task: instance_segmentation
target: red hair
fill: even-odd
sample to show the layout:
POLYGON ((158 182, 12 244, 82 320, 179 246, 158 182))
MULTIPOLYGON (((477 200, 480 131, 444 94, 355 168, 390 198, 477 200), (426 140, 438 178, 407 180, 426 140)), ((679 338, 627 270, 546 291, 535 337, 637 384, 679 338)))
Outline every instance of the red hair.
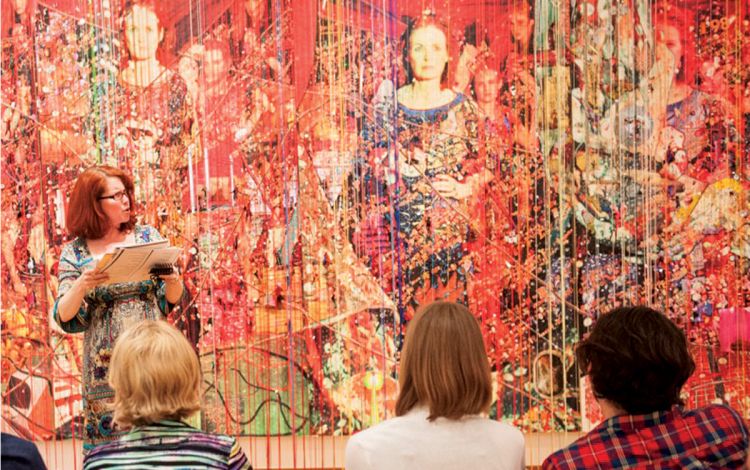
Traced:
POLYGON ((119 231, 131 230, 135 224, 135 218, 132 201, 134 200, 134 185, 131 177, 119 169, 107 165, 87 168, 77 179, 70 195, 66 217, 66 226, 68 231, 72 236, 84 238, 88 240, 95 240, 104 236, 109 228, 110 220, 102 209, 99 198, 104 194, 107 178, 113 177, 119 178, 123 184, 131 202, 131 214, 128 222, 120 224, 119 231))

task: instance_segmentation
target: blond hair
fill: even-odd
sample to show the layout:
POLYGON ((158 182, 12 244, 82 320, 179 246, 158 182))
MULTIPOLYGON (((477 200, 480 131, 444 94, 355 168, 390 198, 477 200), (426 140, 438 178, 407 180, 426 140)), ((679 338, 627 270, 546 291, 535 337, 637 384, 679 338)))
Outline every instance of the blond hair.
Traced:
POLYGON ((115 393, 114 406, 114 421, 122 428, 153 423, 166 419, 180 420, 188 417, 200 409, 199 387, 201 378, 199 362, 196 354, 187 340, 179 331, 164 321, 145 320, 137 323, 122 333, 116 342, 111 359, 109 373, 109 383, 115 393))
POLYGON ((465 306, 449 302, 434 302, 419 311, 409 325, 400 364, 400 391, 396 406, 396 416, 402 416, 418 404, 428 407, 430 413, 428 419, 432 421, 439 417, 457 419, 463 416, 488 411, 492 398, 491 373, 479 324, 465 306))

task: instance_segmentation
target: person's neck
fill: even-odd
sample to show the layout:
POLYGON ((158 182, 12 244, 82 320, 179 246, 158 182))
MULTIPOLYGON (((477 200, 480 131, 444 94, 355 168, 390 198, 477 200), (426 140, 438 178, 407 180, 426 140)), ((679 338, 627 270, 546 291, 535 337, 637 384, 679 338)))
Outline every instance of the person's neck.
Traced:
POLYGON ((616 416, 624 415, 628 414, 626 411, 614 403, 606 399, 600 398, 596 400, 605 419, 609 419, 616 416))
POLYGON ((688 97, 692 91, 691 87, 685 83, 674 80, 671 87, 669 91, 668 104, 673 104, 681 101, 688 97))
POLYGON ((479 102, 477 103, 480 109, 484 114, 484 115, 489 117, 494 118, 496 111, 496 101, 489 101, 487 102, 479 102))
POLYGON ((442 94, 443 92, 441 85, 440 78, 425 80, 416 80, 411 83, 408 99, 412 107, 419 109, 424 109, 434 107, 436 102, 437 103, 441 102, 443 98, 442 94))
POLYGON ((146 59, 138 60, 131 59, 128 64, 129 73, 127 76, 127 81, 135 86, 146 87, 157 79, 162 72, 162 67, 158 60, 154 57, 146 59))
POLYGON ((120 230, 119 227, 120 226, 110 227, 103 237, 98 240, 104 243, 110 243, 122 241, 127 237, 128 231, 126 230, 120 230))

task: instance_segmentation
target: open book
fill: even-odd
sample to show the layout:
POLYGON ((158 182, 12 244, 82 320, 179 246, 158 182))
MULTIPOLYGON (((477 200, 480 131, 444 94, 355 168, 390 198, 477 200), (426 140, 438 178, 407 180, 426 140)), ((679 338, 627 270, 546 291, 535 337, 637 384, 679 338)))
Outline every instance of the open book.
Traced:
POLYGON ((104 255, 97 265, 97 269, 108 274, 109 278, 106 284, 143 281, 150 279, 151 268, 174 264, 182 250, 178 248, 169 246, 169 242, 165 240, 143 244, 118 247, 112 252, 104 255))

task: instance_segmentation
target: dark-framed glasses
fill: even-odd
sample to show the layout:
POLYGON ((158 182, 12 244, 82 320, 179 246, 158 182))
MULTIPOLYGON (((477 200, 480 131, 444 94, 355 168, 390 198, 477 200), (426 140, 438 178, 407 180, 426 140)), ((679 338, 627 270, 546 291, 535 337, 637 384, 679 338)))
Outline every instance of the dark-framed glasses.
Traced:
POLYGON ((128 191, 122 190, 111 195, 98 197, 98 200, 109 199, 110 199, 122 202, 129 198, 128 191))

